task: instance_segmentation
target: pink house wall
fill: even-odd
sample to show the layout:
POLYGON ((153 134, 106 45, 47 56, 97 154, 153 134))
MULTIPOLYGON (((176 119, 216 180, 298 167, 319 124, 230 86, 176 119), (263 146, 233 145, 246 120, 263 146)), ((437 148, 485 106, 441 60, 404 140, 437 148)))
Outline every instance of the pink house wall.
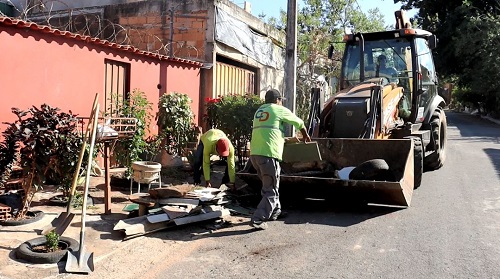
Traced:
MULTIPOLYGON (((157 113, 158 99, 161 94, 175 91, 188 94, 193 101, 192 109, 196 114, 199 104, 200 80, 199 76, 200 68, 195 65, 152 57, 123 50, 44 32, 40 30, 35 30, 8 26, 0 24, 0 122, 11 122, 15 120, 15 115, 10 112, 12 107, 27 109, 33 105, 39 106, 43 103, 83 116, 89 115, 95 93, 99 93, 101 109, 104 105, 105 59, 110 59, 116 61, 130 64, 130 90, 139 89, 147 94, 149 101, 153 103, 153 114, 157 113)), ((153 133, 157 132, 157 128, 154 122, 150 128, 153 133)), ((0 123, 0 131, 4 131, 5 125, 0 123)))

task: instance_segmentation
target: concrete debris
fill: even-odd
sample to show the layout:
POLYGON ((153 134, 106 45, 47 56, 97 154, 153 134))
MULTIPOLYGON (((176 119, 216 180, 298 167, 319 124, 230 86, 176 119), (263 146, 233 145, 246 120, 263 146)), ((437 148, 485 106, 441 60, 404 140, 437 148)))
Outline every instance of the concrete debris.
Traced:
POLYGON ((125 240, 177 226, 189 224, 214 219, 218 219, 230 215, 230 210, 225 208, 223 205, 229 202, 226 192, 220 189, 210 188, 195 187, 191 185, 181 185, 180 189, 179 186, 151 189, 148 194, 142 194, 140 198, 150 204, 154 204, 153 209, 145 210, 141 212, 150 212, 147 215, 121 220, 114 226, 113 230, 118 231, 122 231, 125 235, 124 240, 125 240))

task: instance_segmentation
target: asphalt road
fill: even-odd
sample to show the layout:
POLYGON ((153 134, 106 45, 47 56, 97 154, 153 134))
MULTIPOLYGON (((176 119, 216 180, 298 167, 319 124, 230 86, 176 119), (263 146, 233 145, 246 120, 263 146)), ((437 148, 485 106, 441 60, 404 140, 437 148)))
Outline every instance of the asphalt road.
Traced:
POLYGON ((225 231, 218 231, 208 235, 196 237, 184 244, 189 248, 180 250, 180 257, 172 256, 173 260, 160 261, 145 275, 157 278, 474 278, 500 278, 500 126, 474 116, 463 114, 447 113, 448 125, 448 143, 446 164, 439 170, 425 173, 421 187, 414 194, 411 208, 400 210, 374 207, 354 209, 333 208, 311 202, 299 210, 292 210, 286 220, 272 223, 267 231, 249 232, 246 223, 225 231))
MULTIPOLYGON (((311 201, 289 210, 289 216, 281 221, 272 222, 266 231, 253 231, 246 222, 247 218, 233 217, 234 226, 209 232, 201 226, 189 226, 161 232, 119 243, 115 249, 108 254, 95 259, 96 271, 85 278, 426 278, 500 278, 500 126, 474 116, 447 112, 448 124, 447 160, 440 170, 424 173, 422 186, 414 192, 411 208, 395 209, 380 207, 367 207, 355 208, 332 206, 322 201, 311 201)), ((79 275, 54 273, 51 278, 83 278, 79 275)))

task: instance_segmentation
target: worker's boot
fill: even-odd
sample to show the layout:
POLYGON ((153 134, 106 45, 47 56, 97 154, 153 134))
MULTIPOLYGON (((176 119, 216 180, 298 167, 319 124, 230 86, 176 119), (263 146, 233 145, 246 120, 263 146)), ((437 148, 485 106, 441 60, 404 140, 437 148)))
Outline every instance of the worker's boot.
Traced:
POLYGON ((268 226, 266 222, 262 221, 251 221, 250 226, 256 229, 260 230, 264 230, 268 228, 268 226))
POLYGON ((271 221, 275 221, 279 219, 284 219, 288 215, 287 212, 284 212, 279 209, 275 211, 274 211, 269 220, 271 221))

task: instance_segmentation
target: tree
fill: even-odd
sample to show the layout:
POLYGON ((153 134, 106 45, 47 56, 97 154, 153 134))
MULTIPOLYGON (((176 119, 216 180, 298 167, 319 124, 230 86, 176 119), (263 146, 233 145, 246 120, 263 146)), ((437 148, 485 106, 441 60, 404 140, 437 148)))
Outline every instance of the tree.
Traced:
POLYGON ((500 116, 500 55, 497 50, 500 43, 499 32, 500 34, 500 2, 496 0, 468 0, 458 1, 436 0, 395 0, 395 3, 401 2, 405 8, 419 8, 416 20, 421 27, 437 35, 439 42, 435 55, 436 68, 443 79, 456 81, 459 87, 459 101, 471 103, 479 109, 483 109, 487 112, 495 112, 500 116))
MULTIPOLYGON (((327 80, 334 76, 339 76, 343 47, 340 43, 333 61, 327 58, 328 47, 334 42, 341 42, 346 31, 351 32, 369 32, 385 30, 383 17, 378 9, 371 10, 366 14, 360 11, 357 1, 351 0, 304 0, 304 6, 300 8, 297 21, 298 28, 297 33, 298 40, 297 45, 298 52, 297 79, 297 94, 296 101, 297 115, 303 119, 307 118, 310 107, 310 91, 319 76, 323 76, 327 80)), ((286 22, 286 12, 282 10, 279 19, 273 18, 268 19, 268 23, 281 30, 285 30, 286 22)))

